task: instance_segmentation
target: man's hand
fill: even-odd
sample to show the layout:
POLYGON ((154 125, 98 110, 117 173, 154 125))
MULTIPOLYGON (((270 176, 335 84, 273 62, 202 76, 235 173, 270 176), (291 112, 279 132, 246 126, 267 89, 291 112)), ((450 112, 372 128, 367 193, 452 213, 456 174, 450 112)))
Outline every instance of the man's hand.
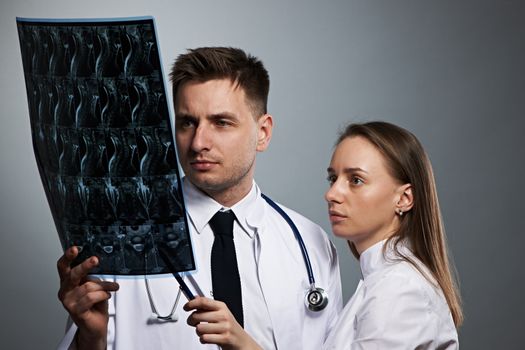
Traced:
POLYGON ((206 344, 208 343, 220 345, 223 350, 236 350, 240 349, 247 350, 262 350, 260 346, 251 338, 237 322, 227 306, 222 302, 207 298, 201 297, 197 297, 184 305, 184 310, 189 311, 194 310, 187 319, 187 323, 191 326, 195 327, 201 343, 206 344))
POLYGON ((107 327, 109 317, 108 312, 108 300, 111 296, 110 292, 118 290, 119 284, 112 282, 107 282, 86 278, 89 271, 98 265, 98 258, 93 256, 87 259, 80 264, 72 268, 70 266, 72 262, 78 255, 78 249, 71 246, 57 262, 57 267, 61 282, 58 297, 74 322, 78 327, 78 331, 76 335, 76 340, 78 348, 103 349, 106 347, 107 327))

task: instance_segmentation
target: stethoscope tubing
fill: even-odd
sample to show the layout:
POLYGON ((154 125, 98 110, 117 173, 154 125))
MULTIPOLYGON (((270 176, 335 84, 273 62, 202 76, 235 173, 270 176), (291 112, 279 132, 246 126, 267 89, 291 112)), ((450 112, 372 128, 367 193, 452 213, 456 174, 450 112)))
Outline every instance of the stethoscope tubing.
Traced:
POLYGON ((266 200, 268 204, 278 212, 285 220, 288 224, 292 230, 297 241, 298 241, 308 275, 309 281, 311 286, 315 286, 315 281, 313 272, 309 256, 303 240, 301 235, 298 229, 295 224, 286 212, 277 204, 271 199, 264 194, 261 193, 262 198, 266 200))

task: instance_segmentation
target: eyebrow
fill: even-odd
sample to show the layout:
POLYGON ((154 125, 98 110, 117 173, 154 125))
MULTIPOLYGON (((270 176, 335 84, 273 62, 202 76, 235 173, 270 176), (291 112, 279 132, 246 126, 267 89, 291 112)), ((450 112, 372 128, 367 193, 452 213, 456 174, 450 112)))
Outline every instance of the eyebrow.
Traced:
MULTIPOLYGON (((220 112, 214 114, 208 115, 207 114, 206 119, 218 119, 222 118, 233 119, 238 119, 238 118, 235 114, 228 112, 220 112)), ((175 118, 186 119, 198 119, 198 118, 191 114, 183 113, 175 113, 175 118)))
POLYGON ((213 119, 218 119, 222 118, 233 119, 237 120, 239 118, 234 113, 226 112, 219 112, 221 113, 216 113, 208 116, 206 117, 213 119))
MULTIPOLYGON (((347 167, 349 168, 344 168, 343 171, 345 173, 349 173, 362 172, 367 174, 368 172, 365 170, 361 168, 357 167, 347 167)), ((335 172, 333 168, 329 167, 328 169, 327 167, 327 172, 332 173, 334 173, 335 172)))
POLYGON ((175 113, 175 118, 178 119, 182 118, 187 119, 193 119, 191 118, 195 119, 195 117, 189 114, 183 113, 175 113))

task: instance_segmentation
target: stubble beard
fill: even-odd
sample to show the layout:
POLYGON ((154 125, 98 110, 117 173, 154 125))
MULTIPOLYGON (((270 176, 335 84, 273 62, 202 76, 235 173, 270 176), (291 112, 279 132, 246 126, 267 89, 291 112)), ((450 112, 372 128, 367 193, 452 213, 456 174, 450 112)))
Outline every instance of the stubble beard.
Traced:
POLYGON ((255 163, 255 157, 248 166, 244 168, 237 168, 235 172, 230 173, 230 176, 224 179, 219 178, 217 179, 204 177, 204 179, 193 178, 191 175, 187 175, 190 181, 200 190, 220 203, 235 202, 234 204, 245 196, 251 188, 255 163))

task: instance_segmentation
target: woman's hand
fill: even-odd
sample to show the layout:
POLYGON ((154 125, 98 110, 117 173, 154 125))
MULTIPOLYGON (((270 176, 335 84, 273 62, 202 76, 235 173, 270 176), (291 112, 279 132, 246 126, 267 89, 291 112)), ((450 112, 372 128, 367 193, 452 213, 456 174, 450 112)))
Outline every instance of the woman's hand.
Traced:
POLYGON ((223 302, 203 297, 197 297, 184 305, 184 310, 189 311, 194 310, 187 319, 187 323, 191 326, 195 327, 201 343, 206 344, 216 344, 221 346, 225 350, 254 350, 263 350, 245 331, 238 323, 228 308, 223 302))

